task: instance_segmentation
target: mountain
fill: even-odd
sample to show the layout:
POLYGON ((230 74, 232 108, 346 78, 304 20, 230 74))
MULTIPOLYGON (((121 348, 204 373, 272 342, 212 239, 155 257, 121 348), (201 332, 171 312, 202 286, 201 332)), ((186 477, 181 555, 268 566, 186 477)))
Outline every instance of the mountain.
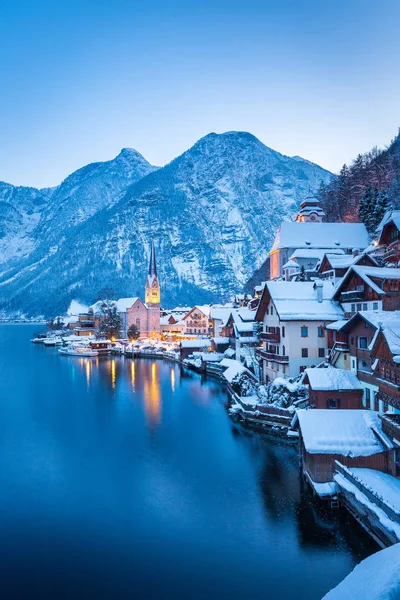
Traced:
MULTIPOLYGON (((27 314, 52 313, 65 310, 72 298, 88 302, 102 286, 111 285, 118 295, 142 295, 151 239, 155 240, 162 288, 162 303, 166 306, 225 299, 243 286, 257 268, 264 263, 277 228, 282 219, 291 217, 310 188, 317 189, 321 181, 328 182, 332 174, 300 157, 290 158, 267 147, 251 134, 240 132, 229 132, 224 134, 209 134, 180 156, 164 167, 150 172, 122 191, 122 185, 107 195, 103 185, 84 188, 78 197, 74 179, 61 191, 68 178, 54 193, 34 233, 42 240, 28 258, 0 277, 0 307, 6 310, 21 310, 27 314)), ((88 166, 70 177, 75 177, 81 172, 86 185, 94 166, 88 166)))

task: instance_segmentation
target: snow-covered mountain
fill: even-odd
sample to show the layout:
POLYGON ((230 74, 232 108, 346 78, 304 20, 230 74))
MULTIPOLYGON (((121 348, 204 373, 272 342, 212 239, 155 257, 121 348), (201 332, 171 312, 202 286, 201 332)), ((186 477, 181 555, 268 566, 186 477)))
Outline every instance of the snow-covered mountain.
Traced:
POLYGON ((72 298, 87 302, 92 300, 97 290, 106 285, 112 285, 118 295, 142 295, 151 239, 155 241, 158 258, 163 304, 190 303, 222 299, 241 289, 252 274, 265 260, 276 230, 282 219, 291 217, 310 188, 316 190, 321 180, 326 182, 332 175, 320 167, 298 157, 290 158, 268 148, 252 135, 238 131, 218 135, 213 133, 199 140, 193 147, 166 166, 157 170, 146 163, 142 177, 132 183, 124 172, 125 158, 141 157, 132 151, 124 151, 113 161, 88 166, 70 176, 53 193, 34 232, 36 246, 30 255, 12 268, 8 265, 0 280, 0 308, 23 311, 30 314, 47 313, 64 310, 72 298))

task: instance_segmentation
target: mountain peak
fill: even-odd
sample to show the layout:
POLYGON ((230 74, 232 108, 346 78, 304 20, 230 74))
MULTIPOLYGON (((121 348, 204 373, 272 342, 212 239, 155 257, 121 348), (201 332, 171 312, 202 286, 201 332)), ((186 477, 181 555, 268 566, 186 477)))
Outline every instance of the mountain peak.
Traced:
POLYGON ((116 159, 120 159, 121 158, 127 160, 139 160, 148 163, 148 161, 136 150, 132 148, 128 148, 126 147, 121 149, 120 153, 117 155, 116 159))

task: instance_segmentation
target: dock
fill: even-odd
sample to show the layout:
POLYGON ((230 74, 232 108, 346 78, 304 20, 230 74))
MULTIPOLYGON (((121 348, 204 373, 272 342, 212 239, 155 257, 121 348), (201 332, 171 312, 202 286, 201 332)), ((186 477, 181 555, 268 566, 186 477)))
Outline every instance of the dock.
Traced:
POLYGON ((370 469, 360 468, 348 468, 337 461, 334 478, 337 487, 340 504, 346 509, 383 549, 400 541, 400 480, 390 475, 370 469))

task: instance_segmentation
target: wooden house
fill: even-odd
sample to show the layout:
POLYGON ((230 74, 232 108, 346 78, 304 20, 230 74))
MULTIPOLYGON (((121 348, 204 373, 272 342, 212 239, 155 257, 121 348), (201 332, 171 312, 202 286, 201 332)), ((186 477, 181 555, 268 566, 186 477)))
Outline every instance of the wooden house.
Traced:
POLYGON ((321 367, 319 368, 309 368, 305 370, 302 383, 309 386, 309 403, 311 408, 322 409, 362 409, 363 386, 354 373, 347 370, 330 367, 321 367))
POLYGON ((395 450, 392 442, 382 429, 382 422, 377 412, 362 410, 323 410, 301 409, 296 411, 300 432, 300 455, 303 474, 318 495, 327 496, 334 494, 336 489, 333 480, 335 469, 335 459, 348 468, 356 467, 373 469, 395 475, 395 450))
POLYGON ((384 268, 353 265, 349 269, 339 284, 333 297, 333 299, 340 302, 345 312, 345 318, 349 318, 359 311, 376 310, 392 311, 400 309, 400 268, 384 268))
POLYGON ((393 212, 387 221, 383 224, 378 241, 378 249, 380 257, 386 262, 397 265, 400 261, 400 211, 393 211, 393 212))
POLYGON ((378 263, 368 253, 363 253, 356 255, 352 255, 325 253, 322 259, 317 266, 317 274, 323 279, 329 279, 337 281, 344 276, 349 268, 354 265, 367 266, 378 266, 378 263))

